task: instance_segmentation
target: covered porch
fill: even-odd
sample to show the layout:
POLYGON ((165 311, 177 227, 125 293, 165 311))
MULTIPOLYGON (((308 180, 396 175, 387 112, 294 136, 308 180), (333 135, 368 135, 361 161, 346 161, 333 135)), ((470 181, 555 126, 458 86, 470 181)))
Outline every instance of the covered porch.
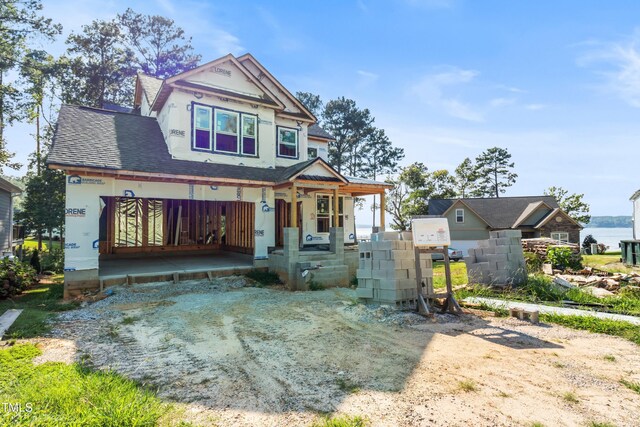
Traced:
POLYGON ((252 255, 223 251, 210 251, 206 252, 198 251, 166 254, 140 255, 134 255, 115 257, 101 256, 100 263, 99 278, 102 285, 107 286, 122 284, 144 283, 157 281, 182 280, 208 278, 247 273, 254 268, 254 261, 252 255))

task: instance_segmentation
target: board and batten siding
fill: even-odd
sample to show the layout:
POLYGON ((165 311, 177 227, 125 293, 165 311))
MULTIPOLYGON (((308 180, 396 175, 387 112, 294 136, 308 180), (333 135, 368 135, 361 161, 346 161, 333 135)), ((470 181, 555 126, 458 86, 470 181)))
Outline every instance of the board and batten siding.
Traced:
POLYGON ((11 234, 12 230, 11 217, 11 193, 4 190, 0 189, 0 250, 7 251, 11 249, 11 234))

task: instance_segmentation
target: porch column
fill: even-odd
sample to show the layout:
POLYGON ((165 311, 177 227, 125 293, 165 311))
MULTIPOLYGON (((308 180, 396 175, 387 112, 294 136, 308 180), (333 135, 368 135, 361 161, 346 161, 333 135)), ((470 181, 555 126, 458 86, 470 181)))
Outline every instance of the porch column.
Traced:
POLYGON ((295 228, 297 228, 297 219, 298 221, 297 214, 297 187, 295 184, 292 186, 291 193, 291 222, 290 227, 295 228))
POLYGON ((380 195, 380 231, 385 231, 385 192, 383 191, 380 195))
POLYGON ((333 192, 333 227, 339 227, 339 197, 338 193, 339 189, 340 188, 336 187, 333 192))

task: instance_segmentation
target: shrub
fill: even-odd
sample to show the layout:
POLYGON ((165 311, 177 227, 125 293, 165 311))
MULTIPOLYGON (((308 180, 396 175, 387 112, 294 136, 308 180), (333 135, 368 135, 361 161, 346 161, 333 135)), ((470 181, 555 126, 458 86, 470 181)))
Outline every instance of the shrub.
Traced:
POLYGON ((536 253, 525 251, 524 254, 527 270, 530 273, 534 273, 542 271, 542 267, 544 260, 541 256, 536 253))
POLYGON ((548 248, 547 253, 547 260, 552 264, 554 268, 558 268, 563 270, 567 268, 579 269, 582 268, 580 258, 575 258, 572 251, 569 247, 563 246, 553 246, 548 248))
POLYGON ((0 262, 0 299, 5 299, 23 292, 28 287, 37 283, 38 282, 37 273, 30 265, 17 261, 6 259, 2 259, 0 262))
POLYGON ((32 268, 37 272, 35 273, 39 273, 42 271, 41 266, 39 252, 36 248, 32 254, 30 260, 30 264, 32 268))
POLYGON ((596 244, 598 243, 596 239, 590 234, 588 235, 587 235, 583 241, 582 246, 582 247, 585 251, 586 254, 591 255, 592 255, 591 250, 591 244, 596 244))
POLYGON ((43 271, 50 271, 56 273, 62 273, 64 269, 64 251, 60 248, 53 248, 48 252, 44 252, 41 261, 41 267, 43 271))

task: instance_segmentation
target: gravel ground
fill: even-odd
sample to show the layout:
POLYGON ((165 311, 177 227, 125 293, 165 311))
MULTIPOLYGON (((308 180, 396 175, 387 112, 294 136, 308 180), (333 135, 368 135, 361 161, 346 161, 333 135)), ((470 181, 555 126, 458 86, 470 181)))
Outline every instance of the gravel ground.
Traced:
POLYGON ((618 426, 639 425, 640 396, 620 384, 620 379, 640 382, 640 353, 637 346, 621 339, 553 326, 492 317, 437 315, 432 319, 386 307, 359 305, 352 290, 336 289, 314 292, 296 292, 252 287, 245 277, 229 277, 215 280, 152 284, 113 288, 113 296, 60 315, 53 330, 54 338, 41 341, 44 352, 42 361, 84 359, 101 369, 113 369, 125 375, 157 387, 162 398, 184 405, 187 419, 201 425, 307 425, 317 419, 319 413, 340 413, 366 416, 373 425, 529 425, 537 421, 545 425, 588 425, 592 422, 610 422, 618 426), (574 395, 578 402, 570 402, 567 393, 574 395))

